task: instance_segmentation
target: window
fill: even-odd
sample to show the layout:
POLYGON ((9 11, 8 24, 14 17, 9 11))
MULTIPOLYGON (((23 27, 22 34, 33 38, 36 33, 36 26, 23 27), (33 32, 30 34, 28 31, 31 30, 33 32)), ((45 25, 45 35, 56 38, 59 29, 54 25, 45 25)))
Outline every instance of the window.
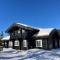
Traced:
POLYGON ((23 40, 23 47, 27 47, 27 40, 23 40))
POLYGON ((22 33, 26 32, 24 31, 26 30, 22 30, 22 33))
POLYGON ((19 46, 19 40, 16 40, 14 46, 19 46))
POLYGON ((36 40, 36 47, 42 47, 42 40, 36 40))
POLYGON ((9 46, 13 46, 13 45, 12 41, 9 41, 9 46))
POLYGON ((20 30, 18 30, 18 35, 20 32, 20 30))

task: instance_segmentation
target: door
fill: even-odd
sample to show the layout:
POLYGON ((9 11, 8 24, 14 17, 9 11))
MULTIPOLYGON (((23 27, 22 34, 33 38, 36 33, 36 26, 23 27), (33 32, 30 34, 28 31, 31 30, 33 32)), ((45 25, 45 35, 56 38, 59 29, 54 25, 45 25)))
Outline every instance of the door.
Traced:
POLYGON ((58 48, 58 40, 53 40, 53 48, 58 48))
POLYGON ((27 40, 23 40, 23 48, 24 50, 28 49, 28 44, 27 40))

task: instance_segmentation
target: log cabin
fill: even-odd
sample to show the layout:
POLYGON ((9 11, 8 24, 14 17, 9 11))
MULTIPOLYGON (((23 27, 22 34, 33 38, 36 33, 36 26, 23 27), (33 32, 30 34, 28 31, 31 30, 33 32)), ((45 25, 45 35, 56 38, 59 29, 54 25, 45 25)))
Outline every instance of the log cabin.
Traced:
POLYGON ((34 34, 33 38, 34 38, 36 42, 36 46, 37 48, 50 49, 59 48, 60 44, 59 46, 59 36, 57 30, 53 28, 40 28, 38 33, 34 34))
POLYGON ((35 48, 39 48, 42 49, 40 48, 44 49, 48 49, 59 48, 59 37, 56 29, 52 28, 38 28, 30 26, 23 24, 19 23, 15 23, 11 25, 6 31, 10 36, 10 40, 8 40, 12 42, 12 48, 15 49, 25 50, 35 48))
POLYGON ((4 49, 5 48, 9 48, 9 46, 10 36, 6 36, 1 39, 3 42, 2 41, 3 44, 4 49))

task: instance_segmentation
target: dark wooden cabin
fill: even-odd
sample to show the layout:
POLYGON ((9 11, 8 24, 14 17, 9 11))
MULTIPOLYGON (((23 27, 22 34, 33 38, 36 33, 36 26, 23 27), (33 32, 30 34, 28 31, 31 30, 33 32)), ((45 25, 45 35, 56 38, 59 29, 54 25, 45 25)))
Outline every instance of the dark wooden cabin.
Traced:
POLYGON ((18 23, 17 23, 15 24, 14 24, 8 28, 6 32, 10 34, 10 42, 11 40, 13 44, 13 48, 16 49, 21 49, 19 50, 25 49, 23 50, 28 49, 35 48, 35 42, 33 41, 35 41, 32 36, 40 30, 33 28, 29 26, 18 23))
POLYGON ((10 41, 12 41, 12 48, 17 49, 24 50, 28 49, 37 48, 49 49, 58 48, 59 46, 59 37, 56 29, 51 28, 47 29, 49 28, 45 29, 46 28, 42 29, 36 28, 29 26, 19 23, 16 23, 12 25, 5 31, 10 34, 10 41))
POLYGON ((3 42, 2 43, 4 48, 9 48, 9 46, 10 36, 6 36, 1 39, 3 42))
POLYGON ((50 49, 59 48, 60 47, 59 42, 59 36, 57 30, 52 28, 46 28, 48 29, 42 28, 44 29, 39 29, 39 32, 34 35, 33 38, 34 38, 36 42, 36 46, 37 48, 50 49))

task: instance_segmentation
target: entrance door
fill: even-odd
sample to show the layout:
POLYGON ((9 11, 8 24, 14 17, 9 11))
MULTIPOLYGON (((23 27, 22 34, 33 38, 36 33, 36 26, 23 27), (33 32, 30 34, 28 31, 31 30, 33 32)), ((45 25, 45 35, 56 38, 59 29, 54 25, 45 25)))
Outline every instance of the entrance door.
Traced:
POLYGON ((58 48, 58 40, 53 40, 53 48, 58 48))

